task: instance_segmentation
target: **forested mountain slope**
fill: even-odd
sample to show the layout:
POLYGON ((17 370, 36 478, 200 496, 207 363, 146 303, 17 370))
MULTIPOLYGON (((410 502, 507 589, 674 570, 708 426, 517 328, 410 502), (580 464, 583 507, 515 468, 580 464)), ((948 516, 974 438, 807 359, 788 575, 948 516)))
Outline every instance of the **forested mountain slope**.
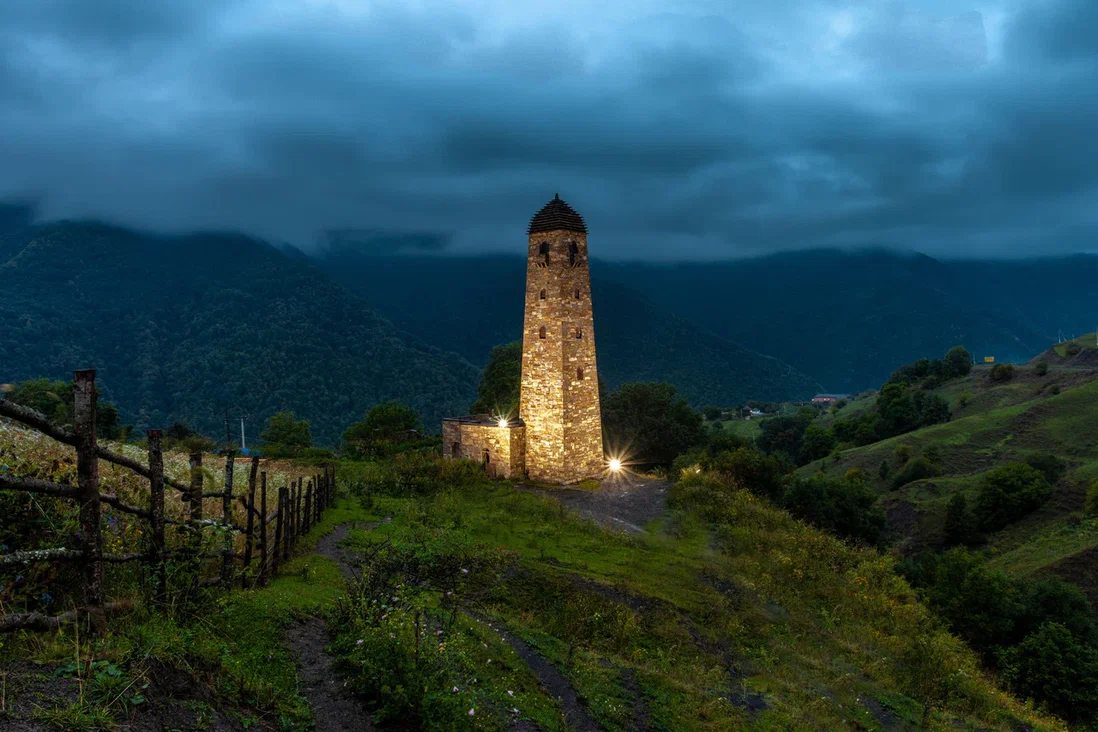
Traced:
POLYGON ((96 366, 105 397, 119 405, 124 419, 144 428, 183 419, 213 435, 223 434, 224 417, 248 416, 253 438, 266 416, 285 408, 313 421, 314 438, 329 444, 337 440, 341 431, 376 402, 397 398, 416 408, 429 426, 445 415, 462 413, 474 398, 479 371, 465 360, 406 335, 302 258, 290 258, 264 243, 238 235, 202 234, 180 237, 155 237, 96 223, 62 222, 30 227, 15 227, 0 239, 0 383, 44 376, 67 379, 75 368, 96 366))
MULTIPOLYGON (((639 290, 606 275, 608 266, 596 262, 592 268, 592 293, 600 377, 611 389, 623 382, 662 381, 671 383, 694 404, 737 404, 749 399, 806 399, 821 387, 817 382, 783 363, 720 337, 656 303, 639 290)), ((334 279, 355 292, 400 327, 447 350, 453 350, 476 363, 485 363, 492 346, 521 338, 525 288, 525 260, 520 257, 487 256, 475 257, 403 255, 391 256, 370 255, 350 246, 325 251, 316 260, 334 279)))

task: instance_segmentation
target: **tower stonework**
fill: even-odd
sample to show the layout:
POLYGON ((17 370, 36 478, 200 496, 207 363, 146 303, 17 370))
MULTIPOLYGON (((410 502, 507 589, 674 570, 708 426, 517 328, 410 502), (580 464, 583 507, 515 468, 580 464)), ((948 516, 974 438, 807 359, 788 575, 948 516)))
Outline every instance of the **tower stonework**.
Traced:
POLYGON ((529 478, 563 485, 603 475, 603 449, 588 258, 587 231, 581 216, 557 196, 532 218, 528 231, 528 254, 519 415, 525 426, 525 462, 529 478))

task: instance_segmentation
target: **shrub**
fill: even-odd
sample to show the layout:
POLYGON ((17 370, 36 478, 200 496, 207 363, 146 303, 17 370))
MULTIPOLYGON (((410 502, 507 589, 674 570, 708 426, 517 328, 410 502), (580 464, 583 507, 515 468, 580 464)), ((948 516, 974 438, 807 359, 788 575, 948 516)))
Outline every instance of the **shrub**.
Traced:
POLYGON ((876 504, 876 494, 865 485, 863 473, 855 476, 842 479, 829 478, 819 474, 807 479, 798 477, 791 482, 782 499, 782 504, 791 514, 827 531, 856 542, 871 545, 879 543, 886 521, 884 513, 876 504))
POLYGON ((936 464, 924 457, 918 457, 908 462, 900 472, 896 474, 893 483, 893 488, 899 488, 912 482, 929 478, 936 477, 941 474, 941 468, 936 464))
POLYGON ((1034 369, 1035 375, 1042 376, 1046 375, 1049 369, 1049 365, 1047 361, 1040 361, 1035 365, 1034 369))
POLYGON ((973 397, 972 393, 968 391, 963 391, 958 396, 958 405, 963 408, 967 406, 970 402, 973 397))
POLYGON ((415 410, 396 401, 391 401, 375 405, 367 412, 364 419, 351 425, 342 435, 344 452, 358 456, 388 455, 399 446, 420 439, 420 420, 415 410))
POLYGON ((733 451, 724 451, 714 457, 701 459, 701 467, 713 475, 724 485, 747 489, 753 493, 775 500, 779 499, 784 489, 784 479, 785 471, 780 461, 773 457, 765 455, 756 448, 748 446, 739 448, 733 451))
POLYGON ((1014 368, 1012 364, 996 364, 988 371, 988 379, 993 382, 1000 383, 1008 381, 1012 379, 1014 375, 1014 368))
POLYGON ((1058 384, 1053 384, 1049 389, 1050 395, 1055 396, 1061 393, 1061 386, 1058 384))
POLYGON ((1084 508, 1086 515, 1098 515, 1098 478, 1092 480, 1087 491, 1084 508))
POLYGON ((1063 476, 1067 469, 1067 465, 1066 461, 1050 453, 1039 453, 1027 457, 1024 462, 1028 465, 1036 469, 1044 475, 1049 484, 1055 484, 1063 476))
POLYGON ((1038 470, 1024 463, 1012 463, 989 471, 981 481, 976 508, 976 512, 981 528, 986 531, 995 531, 1021 518, 1044 503, 1052 493, 1045 476, 1038 470))
POLYGON ((879 466, 878 471, 878 477, 882 480, 887 480, 891 472, 890 466, 887 460, 882 460, 879 466))
POLYGON ((635 383, 622 385, 619 390, 608 395, 601 401, 604 432, 610 445, 616 448, 628 445, 635 461, 644 464, 670 465, 679 455, 700 444, 706 439, 702 415, 691 408, 686 400, 680 396, 672 385, 663 383, 635 383))
POLYGON ((1065 352, 1067 356, 1073 356, 1077 355, 1082 352, 1082 347, 1077 343, 1073 342, 1067 346, 1065 352))
POLYGON ((912 449, 909 445, 903 444, 895 446, 894 455, 898 465, 904 465, 912 457, 912 449))

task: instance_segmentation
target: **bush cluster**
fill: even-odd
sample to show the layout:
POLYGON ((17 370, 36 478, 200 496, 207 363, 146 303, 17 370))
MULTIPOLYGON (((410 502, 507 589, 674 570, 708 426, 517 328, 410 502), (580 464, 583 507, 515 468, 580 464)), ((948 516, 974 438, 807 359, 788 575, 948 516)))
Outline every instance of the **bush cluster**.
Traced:
POLYGON ((1093 720, 1098 713, 1098 639, 1090 604, 1079 589, 1057 578, 1035 579, 1012 578, 1002 572, 988 569, 982 558, 961 548, 939 555, 930 555, 904 564, 901 569, 931 607, 943 618, 950 628, 982 655, 986 664, 998 670, 1009 687, 1020 696, 1036 700, 1070 721, 1093 720))

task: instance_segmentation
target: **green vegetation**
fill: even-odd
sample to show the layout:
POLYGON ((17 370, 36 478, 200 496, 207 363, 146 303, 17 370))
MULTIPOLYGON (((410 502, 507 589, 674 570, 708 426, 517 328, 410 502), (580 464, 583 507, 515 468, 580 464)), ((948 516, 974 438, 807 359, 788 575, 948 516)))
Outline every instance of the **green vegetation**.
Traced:
MULTIPOLYGON (((55 425, 72 428, 73 390, 72 381, 55 381, 43 378, 38 378, 15 384, 7 396, 10 401, 33 409, 47 416, 55 425)), ((133 425, 121 425, 119 411, 114 404, 98 398, 98 388, 97 397, 98 404, 96 424, 96 434, 99 439, 110 440, 124 440, 133 429, 133 425)), ((4 398, 1 391, 0 398, 4 398)))
POLYGON ((433 428, 443 416, 461 415, 475 394, 477 369, 463 359, 403 333, 369 307, 374 293, 359 297, 342 288, 306 260, 244 236, 218 233, 164 238, 89 222, 61 222, 29 227, 0 237, 0 276, 5 284, 0 304, 0 340, 5 379, 15 381, 43 376, 69 380, 73 369, 95 366, 104 399, 118 405, 121 422, 134 423, 139 432, 185 420, 200 433, 222 437, 226 410, 233 421, 248 414, 248 425, 259 425, 276 412, 289 411, 310 422, 316 443, 335 446, 344 428, 376 404, 396 398, 417 410, 433 428))
POLYGON ((259 435, 264 453, 273 457, 290 457, 299 455, 312 446, 312 437, 310 424, 309 420, 295 420, 293 412, 289 411, 282 411, 271 416, 267 421, 265 429, 259 435))
POLYGON ((1051 489, 1044 475, 1030 465, 1022 463, 1012 463, 994 469, 985 474, 981 480, 975 511, 982 531, 995 531, 1035 510, 1050 497, 1051 489))
MULTIPOLYGON (((342 667, 378 715, 394 723, 493 729, 518 718, 554 729, 562 712, 503 638, 516 636, 560 671, 602 727, 613 730, 632 728, 642 712, 649 730, 847 728, 875 725, 870 708, 883 709, 912 725, 925 720, 931 728, 965 724, 1006 729, 1023 721, 1040 729, 1059 729, 992 688, 975 669, 975 656, 937 625, 882 555, 852 548, 793 519, 738 486, 723 471, 686 469, 671 496, 671 511, 636 538, 613 533, 560 508, 556 502, 489 480, 471 463, 438 463, 421 456, 371 464, 346 464, 340 469, 368 512, 393 519, 354 532, 344 545, 361 556, 361 578, 340 608, 335 651, 342 667)), ((742 452, 732 470, 747 470, 742 452)), ((694 455, 715 460, 702 447, 694 455)))
POLYGON ((1036 580, 1012 578, 1000 571, 988 569, 979 556, 959 549, 942 555, 925 557, 921 563, 914 563, 905 568, 930 606, 945 620, 949 627, 982 654, 985 663, 998 669, 1007 685, 1022 697, 1036 700, 1070 721, 1093 722, 1098 714, 1098 637, 1090 604, 1079 590, 1056 578, 1036 580))
POLYGON ((470 414, 484 414, 517 417, 521 379, 522 341, 515 341, 510 343, 493 347, 490 354, 489 361, 483 372, 477 389, 478 399, 470 408, 470 414))
MULTIPOLYGON (((776 359, 738 344, 750 341, 717 336, 713 328, 676 314, 684 304, 680 299, 652 301, 661 294, 629 277, 613 276, 616 266, 597 260, 599 245, 592 239, 591 292, 594 310, 599 376, 612 391, 625 383, 668 382, 696 408, 708 404, 737 405, 749 399, 773 400, 806 399, 823 388, 818 381, 776 359)), ((511 342, 521 334, 526 272, 525 245, 520 243, 513 256, 462 256, 453 252, 445 257, 407 252, 392 255, 372 246, 347 243, 319 252, 317 263, 334 281, 361 297, 402 330, 481 367, 494 346, 511 342)), ((483 405, 489 413, 496 405, 491 399, 483 405)))
POLYGON ((342 455, 349 457, 383 457, 414 446, 433 446, 437 444, 437 439, 425 438, 422 433, 422 427, 417 413, 409 407, 399 402, 391 401, 374 406, 368 411, 363 420, 352 424, 343 434, 342 455))
POLYGON ((605 438, 611 453, 624 455, 629 463, 669 465, 678 455, 701 443, 705 437, 702 416, 693 410, 672 385, 659 383, 624 384, 618 391, 603 395, 601 407, 605 438))

